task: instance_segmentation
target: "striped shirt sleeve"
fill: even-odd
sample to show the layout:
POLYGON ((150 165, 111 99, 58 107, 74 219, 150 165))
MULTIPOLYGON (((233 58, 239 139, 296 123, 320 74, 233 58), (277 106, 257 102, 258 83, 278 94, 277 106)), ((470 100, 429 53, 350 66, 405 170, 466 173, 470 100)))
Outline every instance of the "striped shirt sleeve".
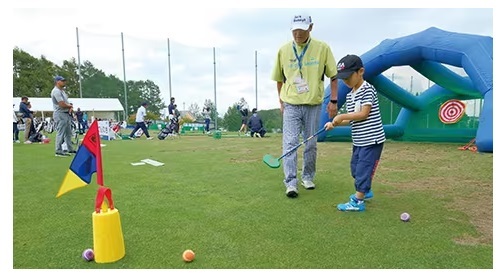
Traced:
POLYGON ((363 106, 368 105, 372 105, 376 96, 376 95, 375 91, 371 88, 367 88, 364 92, 363 96, 361 100, 361 105, 363 106))

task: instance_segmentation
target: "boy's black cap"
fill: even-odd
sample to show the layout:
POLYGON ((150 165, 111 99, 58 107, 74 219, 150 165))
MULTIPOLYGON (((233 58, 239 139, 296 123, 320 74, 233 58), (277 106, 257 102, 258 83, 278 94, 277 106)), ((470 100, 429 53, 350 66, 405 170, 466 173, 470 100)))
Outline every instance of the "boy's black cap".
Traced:
POLYGON ((346 79, 353 73, 357 71, 361 68, 363 67, 363 63, 361 59, 361 58, 356 55, 347 55, 341 59, 338 63, 337 68, 338 73, 336 77, 339 79, 346 79))

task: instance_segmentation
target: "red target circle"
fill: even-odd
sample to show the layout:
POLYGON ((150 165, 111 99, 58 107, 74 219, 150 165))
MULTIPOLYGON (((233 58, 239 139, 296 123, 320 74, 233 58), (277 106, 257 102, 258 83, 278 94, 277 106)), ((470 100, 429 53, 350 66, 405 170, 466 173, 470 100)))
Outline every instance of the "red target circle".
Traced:
POLYGON ((466 106, 465 103, 459 100, 449 100, 444 103, 441 106, 439 110, 439 117, 440 121, 446 124, 452 124, 458 122, 463 116, 464 115, 466 106))

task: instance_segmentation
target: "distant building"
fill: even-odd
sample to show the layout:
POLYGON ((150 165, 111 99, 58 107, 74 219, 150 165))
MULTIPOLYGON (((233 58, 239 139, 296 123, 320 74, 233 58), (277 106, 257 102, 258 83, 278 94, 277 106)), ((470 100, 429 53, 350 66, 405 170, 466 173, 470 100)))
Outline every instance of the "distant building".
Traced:
POLYGON ((180 111, 181 118, 182 117, 183 117, 187 118, 191 120, 195 120, 195 115, 194 115, 189 111, 184 110, 180 111))

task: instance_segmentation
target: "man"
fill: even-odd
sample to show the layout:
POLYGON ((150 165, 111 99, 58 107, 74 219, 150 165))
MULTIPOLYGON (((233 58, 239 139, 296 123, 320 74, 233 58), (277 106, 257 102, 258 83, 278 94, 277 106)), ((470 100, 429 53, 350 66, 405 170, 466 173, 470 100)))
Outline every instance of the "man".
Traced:
POLYGON ((85 130, 84 122, 83 117, 83 113, 78 106, 76 113, 75 113, 78 124, 78 128, 79 134, 83 134, 85 130))
POLYGON ((175 103, 175 99, 176 98, 172 97, 170 99, 170 104, 168 106, 168 118, 171 120, 172 119, 174 115, 175 103))
POLYGON ((31 110, 32 106, 30 101, 28 101, 27 104, 26 104, 30 112, 30 116, 31 124, 29 132, 29 141, 32 142, 31 139, 31 138, 36 132, 35 123, 36 121, 34 115, 35 111, 33 111, 31 110))
POLYGON ((174 115, 178 118, 180 118, 181 114, 179 110, 178 111, 177 106, 178 105, 174 104, 174 115))
POLYGON ((179 134, 179 126, 181 117, 181 113, 180 112, 177 108, 177 106, 178 105, 174 104, 174 113, 176 120, 175 129, 175 133, 178 134, 179 134))
MULTIPOLYGON (((324 76, 330 78, 331 92, 331 100, 327 108, 330 118, 337 113, 337 83, 336 76, 337 72, 335 60, 330 48, 327 44, 310 36, 313 26, 311 15, 300 14, 293 17, 291 27, 293 41, 288 42, 279 49, 275 65, 272 74, 272 80, 277 81, 277 89, 280 101, 280 108, 283 115, 283 153, 287 152, 298 145, 300 132, 304 140, 314 134, 318 130, 319 117, 324 94, 324 76)), ((303 154, 302 184, 304 188, 310 190, 315 188, 314 180, 316 171, 316 137, 306 143, 303 154)), ((283 158, 283 168, 285 177, 283 182, 286 187, 286 195, 290 198, 298 197, 297 158, 297 153, 293 153, 283 158)))
MULTIPOLYGON (((19 138, 19 133, 18 126, 19 120, 15 111, 15 109, 13 109, 13 142, 16 143, 20 143, 19 138)), ((13 104, 13 107, 15 107, 15 104, 13 104)))
POLYGON ((21 98, 21 102, 19 106, 19 111, 22 115, 23 122, 25 126, 24 134, 25 144, 31 144, 31 142, 29 139, 31 133, 32 123, 32 117, 33 111, 30 110, 28 104, 28 97, 24 96, 21 98))
POLYGON ((131 133, 129 137, 131 138, 129 139, 134 139, 134 136, 138 129, 142 129, 143 132, 146 136, 148 141, 154 139, 149 134, 146 124, 145 125, 146 107, 149 105, 145 102, 142 102, 141 106, 138 108, 135 119, 136 123, 135 127, 131 133))
POLYGON ((253 114, 249 120, 248 125, 251 131, 250 133, 251 137, 254 137, 255 136, 259 138, 264 137, 264 136, 266 132, 264 128, 263 127, 263 122, 259 116, 257 114, 257 109, 253 107, 252 112, 253 114))
POLYGON ((53 117, 55 124, 56 135, 55 146, 55 156, 61 157, 65 157, 77 153, 73 148, 71 138, 72 132, 71 127, 72 121, 72 117, 69 112, 72 112, 72 104, 69 103, 67 94, 65 91, 66 79, 61 76, 55 76, 55 86, 51 92, 51 97, 53 105, 54 112, 53 117), (66 144, 68 153, 64 152, 62 146, 63 142, 66 144))

